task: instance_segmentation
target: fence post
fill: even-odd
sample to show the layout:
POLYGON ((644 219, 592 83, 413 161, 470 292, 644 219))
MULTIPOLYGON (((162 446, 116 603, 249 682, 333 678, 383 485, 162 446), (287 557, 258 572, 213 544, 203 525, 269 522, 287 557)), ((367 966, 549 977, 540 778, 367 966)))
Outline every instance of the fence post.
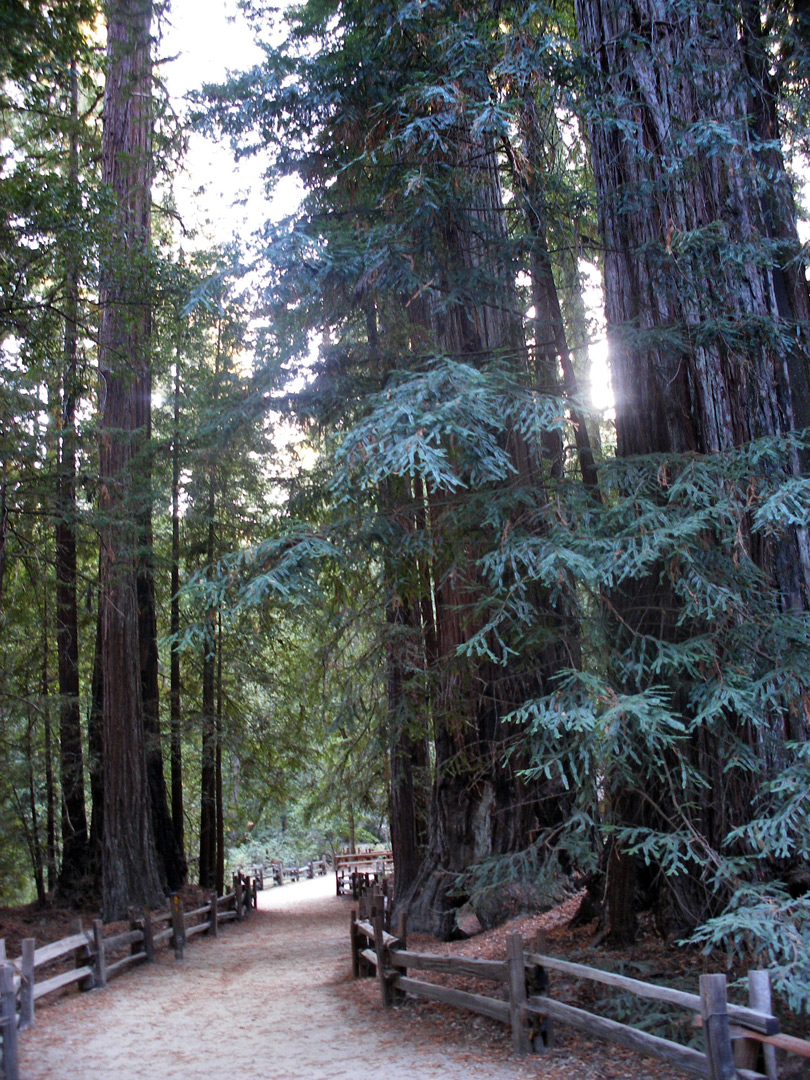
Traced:
POLYGON ((722 974, 706 974, 699 977, 701 1005, 701 1012, 710 1080, 736 1080, 737 1074, 734 1062, 727 1005, 726 976, 722 974))
MULTIPOLYGON (((553 1048, 554 1044, 553 1022, 549 1016, 542 1017, 532 1016, 529 1021, 530 1031, 530 1043, 534 1053, 541 1054, 546 1052, 553 1048)), ((541 965, 535 964, 525 971, 527 997, 538 995, 545 995, 549 993, 549 978, 547 973, 541 965)), ((539 929, 536 933, 534 942, 533 951, 542 956, 547 952, 547 935, 545 929, 539 929)))
POLYGON ((0 965, 0 1024, 3 1028, 3 1042, 2 1046, 3 1060, 3 1072, 4 1080, 19 1080, 19 1069, 16 1008, 14 984, 14 969, 12 964, 2 961, 0 965))
POLYGON ((243 917, 243 906, 242 885, 241 876, 235 873, 233 880, 235 897, 236 915, 237 921, 241 921, 243 917))
MULTIPOLYGON (((741 1038, 734 1041, 733 1047, 735 1064, 739 1068, 746 1068, 762 1072, 771 1080, 777 1080, 776 1048, 752 1039, 741 1038)), ((750 970, 748 974, 749 1006, 759 1012, 769 1014, 772 1010, 770 980, 768 970, 750 970)))
POLYGON ((381 883, 381 894, 385 924, 385 927, 388 932, 391 932, 391 907, 389 893, 389 885, 388 878, 383 876, 381 883))
POLYGON ((151 913, 149 910, 144 910, 142 916, 142 926, 144 937, 144 948, 147 958, 147 962, 151 963, 155 961, 155 953, 154 934, 151 913))
POLYGON ((528 1030, 526 1026, 524 1006, 526 1002, 525 968, 522 936, 518 934, 509 934, 507 938, 507 959, 509 998, 510 1019, 512 1034, 513 1051, 519 1057, 525 1057, 529 1052, 530 1048, 528 1030))
MULTIPOLYGON (((131 931, 138 931, 143 932, 143 928, 138 909, 129 906, 128 911, 129 927, 131 931)), ((138 942, 136 941, 131 943, 130 950, 130 954, 134 956, 143 953, 145 950, 144 941, 138 942)))
POLYGON ((213 937, 218 937, 218 898, 215 890, 211 895, 211 900, 209 918, 209 926, 208 933, 213 937))
MULTIPOLYGON (((396 938, 397 940, 395 948, 403 951, 407 950, 407 912, 403 911, 398 913, 396 928, 396 938)), ((400 1002, 405 999, 406 995, 404 991, 392 988, 393 992, 393 998, 395 1002, 400 1002)), ((407 970, 398 966, 395 970, 397 975, 402 976, 407 976, 407 970)))
POLYGON ((35 958, 36 942, 34 938, 30 938, 22 940, 22 958, 21 971, 22 979, 20 987, 20 1016, 19 1029, 24 1030, 34 1025, 34 995, 35 973, 35 958))
POLYGON ((373 917, 374 937, 374 943, 377 961, 377 972, 381 993, 382 1003, 385 1008, 391 1007, 392 1001, 391 988, 387 976, 387 950, 384 939, 384 916, 380 910, 376 910, 373 917))
POLYGON ((94 963, 96 975, 96 983, 99 988, 103 988, 107 986, 106 963, 106 959, 103 932, 103 921, 96 918, 93 922, 94 954, 94 963))
POLYGON ((185 941, 185 922, 182 904, 179 896, 174 892, 170 898, 170 905, 172 928, 173 931, 171 940, 174 948, 175 959, 180 960, 183 958, 185 941))
POLYGON ((356 979, 360 977, 359 937, 356 926, 357 912, 354 908, 350 914, 350 941, 352 965, 352 976, 356 979))
POLYGON ((93 970, 92 955, 92 950, 83 929, 82 923, 80 919, 74 919, 71 923, 71 929, 74 934, 81 934, 84 939, 84 944, 78 947, 74 952, 74 962, 76 969, 86 965, 90 967, 90 974, 80 981, 78 985, 81 991, 87 991, 92 990, 95 986, 95 979, 93 970))

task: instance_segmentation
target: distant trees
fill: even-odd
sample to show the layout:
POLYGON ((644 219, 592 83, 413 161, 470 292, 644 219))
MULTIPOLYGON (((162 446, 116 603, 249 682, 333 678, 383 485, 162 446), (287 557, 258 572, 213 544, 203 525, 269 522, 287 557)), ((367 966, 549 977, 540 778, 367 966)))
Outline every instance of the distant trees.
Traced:
MULTIPOLYGON (((90 4, 25 5, 3 11, 2 73, 3 173, 0 179, 0 353, 2 398, 0 561, 4 618, 0 630, 0 735, 6 762, 0 789, 7 838, 0 861, 2 888, 17 889, 28 860, 40 903, 53 888, 62 902, 86 902, 108 885, 107 912, 161 897, 186 879, 182 836, 168 809, 161 714, 159 633, 173 632, 171 713, 173 807, 183 825, 183 784, 191 813, 199 774, 194 711, 201 681, 183 641, 196 614, 179 596, 181 584, 201 563, 194 528, 183 528, 194 479, 189 462, 211 455, 221 425, 241 457, 222 478, 254 506, 261 505, 265 492, 250 455, 267 449, 239 433, 261 426, 264 409, 243 379, 237 393, 206 402, 210 378, 188 408, 183 383, 185 367, 210 354, 210 304, 195 301, 222 267, 170 256, 171 238, 159 216, 156 234, 151 229, 152 180, 154 173, 150 5, 132 2, 108 5, 109 51, 102 141, 102 79, 92 26, 99 12, 90 4), (176 418, 160 415, 153 431, 152 408, 166 390, 172 361, 177 371, 176 418), (163 494, 174 486, 176 543, 170 557, 163 494), (161 449, 172 445, 174 476, 161 449), (162 616, 171 594, 174 619, 162 616)), ((216 302, 229 306, 229 350, 240 348, 239 305, 220 288, 216 302)), ((219 723, 227 723, 229 668, 219 652, 219 723)), ((239 816, 231 805, 220 818, 217 859, 220 884, 226 833, 239 816)), ((243 542, 257 522, 244 518, 217 543, 243 542)))

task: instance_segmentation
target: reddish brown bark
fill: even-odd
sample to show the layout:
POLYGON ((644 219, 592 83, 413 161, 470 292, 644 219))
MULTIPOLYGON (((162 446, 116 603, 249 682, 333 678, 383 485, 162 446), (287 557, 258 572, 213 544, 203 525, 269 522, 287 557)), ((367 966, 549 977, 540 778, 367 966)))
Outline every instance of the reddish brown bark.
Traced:
POLYGON ((151 230, 151 0, 110 0, 106 7, 108 35, 102 158, 102 177, 117 201, 112 234, 102 267, 99 366, 101 385, 100 511, 101 515, 101 644, 103 676, 104 829, 102 849, 103 902, 105 919, 121 919, 130 906, 156 906, 163 897, 155 847, 146 764, 136 565, 140 515, 133 503, 135 453, 141 436, 138 392, 148 374, 151 330, 149 299, 149 265, 151 230))
MULTIPOLYGON (((576 11, 583 50, 591 63, 590 99, 595 105, 590 130, 604 260, 606 311, 616 404, 618 455, 727 451, 761 437, 788 433, 808 425, 808 342, 810 303, 799 252, 792 195, 778 145, 778 129, 759 32, 757 3, 676 5, 666 0, 577 0, 576 11)), ((755 778, 728 769, 711 731, 693 734, 692 761, 706 779, 705 791, 691 793, 700 810, 696 828, 719 850, 726 832, 749 810, 755 778)), ((795 531, 768 546, 751 537, 742 518, 739 535, 787 609, 807 609, 810 557, 806 533, 795 531)), ((677 633, 678 606, 656 573, 614 600, 629 631, 673 639, 677 633)), ((608 920, 614 942, 621 943, 633 934, 627 907, 636 863, 615 850, 608 871, 608 920)), ((676 889, 684 890, 678 918, 701 919, 706 902, 689 895, 689 883, 672 877, 660 886, 661 906, 676 889)), ((629 804, 651 825, 635 794, 616 793, 617 824, 632 824, 629 804)), ((782 734, 801 736, 787 716, 772 717, 782 734)), ((651 778, 639 775, 638 792, 651 791, 651 778)), ((798 455, 786 465, 798 474, 803 466, 798 455)))

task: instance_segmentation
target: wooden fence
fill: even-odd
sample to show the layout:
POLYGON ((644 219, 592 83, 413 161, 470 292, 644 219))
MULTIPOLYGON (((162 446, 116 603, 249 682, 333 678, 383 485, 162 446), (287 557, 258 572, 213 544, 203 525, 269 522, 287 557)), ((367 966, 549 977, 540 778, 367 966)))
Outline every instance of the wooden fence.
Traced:
MULTIPOLYGON (((255 863, 247 867, 247 872, 258 881, 258 889, 265 889, 265 879, 271 880, 275 885, 283 885, 287 880, 296 882, 303 878, 313 879, 317 876, 325 876, 327 872, 327 857, 324 853, 320 858, 303 863, 299 861, 291 864, 285 864, 280 860, 272 859, 262 863, 255 863)), ((240 873, 246 868, 240 866, 240 873)))
POLYGON ((70 935, 56 942, 38 947, 34 938, 23 939, 21 956, 15 960, 6 960, 4 940, 0 939, 0 1025, 2 1053, 0 1075, 5 1080, 19 1080, 17 1032, 33 1025, 35 1003, 44 996, 75 983, 81 991, 106 987, 110 979, 134 964, 154 961, 157 948, 165 944, 173 948, 175 957, 182 960, 187 942, 200 932, 216 937, 220 926, 229 921, 241 921, 257 904, 257 880, 234 874, 232 891, 221 897, 212 894, 209 900, 194 910, 185 911, 178 895, 171 896, 168 911, 158 913, 130 911, 130 929, 106 935, 102 920, 94 920, 91 931, 85 930, 77 919, 70 935), (57 964, 61 970, 42 973, 57 964))
POLYGON ((749 976, 749 1007, 728 1003, 725 974, 700 975, 698 994, 686 993, 552 957, 543 952, 525 949, 521 935, 509 935, 505 960, 490 960, 431 954, 408 950, 405 919, 401 918, 395 935, 386 930, 382 903, 375 895, 351 914, 350 934, 353 977, 377 977, 384 1006, 388 1007, 408 995, 439 1001, 503 1022, 511 1028, 513 1048, 518 1057, 552 1048, 553 1022, 567 1024, 594 1038, 610 1041, 663 1061, 682 1072, 714 1080, 778 1080, 776 1048, 810 1059, 810 1042, 781 1034, 778 1019, 772 1015, 768 972, 752 971, 749 976), (693 1023, 703 1030, 703 1052, 559 1001, 550 995, 550 971, 606 985, 634 996, 680 1006, 693 1014, 693 1023), (472 977, 499 985, 493 997, 412 977, 413 970, 472 977))
POLYGON ((360 853, 334 855, 334 866, 336 878, 336 895, 350 894, 356 899, 392 874, 394 870, 392 851, 388 850, 379 850, 360 853))

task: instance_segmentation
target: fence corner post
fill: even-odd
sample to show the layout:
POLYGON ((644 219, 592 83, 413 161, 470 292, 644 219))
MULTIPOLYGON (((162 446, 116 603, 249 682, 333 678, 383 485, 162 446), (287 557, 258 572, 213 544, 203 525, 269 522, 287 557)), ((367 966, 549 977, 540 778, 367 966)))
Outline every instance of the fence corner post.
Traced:
POLYGON ((517 1057, 525 1057, 530 1051, 529 1034, 525 1019, 526 987, 523 942, 520 934, 509 934, 507 938, 507 961, 510 1017, 513 1050, 517 1057))
POLYGON ((211 903, 209 917, 209 928, 208 933, 213 937, 218 937, 218 896, 215 890, 211 895, 211 903))
POLYGON ((21 973, 22 979, 20 986, 20 1019, 19 1026, 20 1030, 24 1030, 34 1025, 34 996, 36 939, 28 938, 22 941, 21 973))
POLYGON ((3 959, 0 963, 0 1025, 3 1029, 3 1073, 5 1080, 19 1080, 18 1035, 14 982, 14 969, 12 963, 6 963, 3 959))
POLYGON ((726 976, 722 974, 703 974, 699 978, 701 1006, 701 1012, 710 1080, 736 1080, 737 1073, 734 1061, 727 1004, 726 976))

